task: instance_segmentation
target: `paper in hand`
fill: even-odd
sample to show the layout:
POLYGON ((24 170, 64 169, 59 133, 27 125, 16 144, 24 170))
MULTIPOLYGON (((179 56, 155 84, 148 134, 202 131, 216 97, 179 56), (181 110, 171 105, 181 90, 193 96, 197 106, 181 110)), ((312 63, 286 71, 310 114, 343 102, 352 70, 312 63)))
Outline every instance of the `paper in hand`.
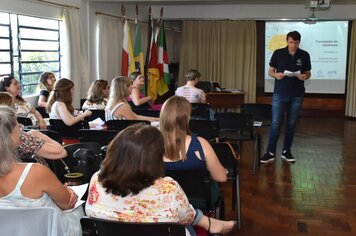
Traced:
POLYGON ((294 72, 286 70, 282 73, 286 76, 289 77, 298 77, 301 73, 301 71, 299 70, 294 72))

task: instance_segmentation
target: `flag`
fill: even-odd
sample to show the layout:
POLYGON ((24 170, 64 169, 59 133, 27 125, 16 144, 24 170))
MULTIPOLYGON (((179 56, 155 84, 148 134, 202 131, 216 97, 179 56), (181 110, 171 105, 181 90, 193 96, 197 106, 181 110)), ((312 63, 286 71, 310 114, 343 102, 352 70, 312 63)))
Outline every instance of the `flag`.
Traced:
POLYGON ((158 59, 160 74, 160 79, 167 85, 169 85, 170 81, 169 69, 168 64, 168 60, 167 51, 165 34, 163 18, 162 20, 161 23, 159 37, 159 42, 158 59))
POLYGON ((127 18, 126 20, 125 18, 124 29, 123 35, 124 34, 122 53, 122 60, 121 73, 123 76, 127 76, 130 72, 131 73, 135 71, 135 64, 134 57, 131 40, 130 31, 130 29, 127 18))
POLYGON ((151 41, 150 54, 149 59, 149 63, 147 67, 148 81, 148 96, 151 96, 154 101, 157 97, 157 83, 160 79, 159 69, 158 66, 157 49, 155 39, 153 35, 154 35, 154 31, 152 29, 151 41))
POLYGON ((139 73, 144 74, 144 65, 143 52, 141 38, 141 28, 139 23, 137 23, 136 30, 135 40, 134 45, 134 52, 135 66, 135 70, 141 72, 139 73))

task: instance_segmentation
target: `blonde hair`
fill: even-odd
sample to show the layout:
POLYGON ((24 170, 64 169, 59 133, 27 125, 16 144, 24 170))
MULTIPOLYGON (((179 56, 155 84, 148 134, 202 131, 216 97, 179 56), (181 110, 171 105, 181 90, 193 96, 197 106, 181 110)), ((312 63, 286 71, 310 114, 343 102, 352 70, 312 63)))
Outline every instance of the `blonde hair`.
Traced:
POLYGON ((74 86, 74 82, 70 80, 65 78, 61 78, 63 79, 60 79, 55 82, 53 90, 50 95, 48 101, 47 108, 46 106, 47 112, 50 112, 52 107, 53 103, 57 101, 64 102, 69 112, 72 113, 74 110, 72 103, 73 98, 72 95, 71 90, 74 86))
POLYGON ((122 76, 118 76, 112 80, 110 88, 110 93, 107 105, 107 107, 110 111, 117 103, 118 101, 122 100, 126 102, 128 96, 129 96, 127 88, 132 84, 132 82, 128 77, 122 76))
POLYGON ((162 133, 164 139, 165 149, 165 156, 170 160, 175 161, 179 160, 181 156, 184 161, 186 158, 186 148, 185 143, 186 135, 191 133, 189 129, 189 122, 191 114, 191 105, 187 99, 183 97, 177 96, 173 96, 167 100, 164 104, 160 113, 160 130, 162 133))
POLYGON ((0 105, 0 133, 1 131, 0 140, 0 177, 4 176, 10 172, 13 166, 18 160, 17 156, 15 155, 12 140, 9 136, 10 136, 14 129, 17 124, 16 115, 15 111, 11 107, 7 106, 0 105))

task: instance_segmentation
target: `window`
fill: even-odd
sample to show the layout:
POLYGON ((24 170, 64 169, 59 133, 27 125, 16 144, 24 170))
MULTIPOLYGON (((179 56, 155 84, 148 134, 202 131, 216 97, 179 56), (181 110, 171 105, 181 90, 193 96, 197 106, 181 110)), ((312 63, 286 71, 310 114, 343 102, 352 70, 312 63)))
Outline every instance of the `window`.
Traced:
POLYGON ((60 78, 61 68, 60 28, 62 21, 21 15, 5 13, 0 13, 0 76, 5 76, 11 74, 15 75, 21 83, 23 96, 35 94, 40 75, 45 71, 50 71, 56 74, 56 78, 60 78))

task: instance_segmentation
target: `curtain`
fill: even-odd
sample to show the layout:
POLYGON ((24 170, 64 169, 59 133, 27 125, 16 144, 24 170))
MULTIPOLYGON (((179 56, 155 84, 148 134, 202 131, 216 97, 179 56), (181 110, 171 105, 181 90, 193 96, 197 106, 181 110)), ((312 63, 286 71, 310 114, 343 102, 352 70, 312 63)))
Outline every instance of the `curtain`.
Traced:
POLYGON ((64 8, 64 22, 66 27, 67 43, 68 46, 67 51, 69 60, 67 65, 68 74, 63 76, 73 81, 75 85, 75 91, 73 101, 73 106, 80 108, 80 99, 86 97, 86 94, 89 87, 90 80, 88 74, 88 55, 81 23, 79 14, 79 10, 72 8, 64 8))
POLYGON ((356 117, 356 66, 355 68, 356 60, 356 21, 352 21, 351 38, 349 56, 348 78, 347 89, 346 104, 345 115, 351 117, 356 117))
POLYGON ((98 72, 97 79, 102 79, 106 80, 110 83, 111 80, 120 74, 121 68, 121 54, 123 38, 123 20, 120 19, 102 15, 97 15, 97 49, 96 47, 97 55, 97 66, 98 66, 97 70, 98 72))
POLYGON ((256 75, 257 33, 255 21, 184 21, 182 29, 181 44, 179 78, 181 84, 185 83, 184 74, 190 69, 197 69, 202 73, 201 80, 214 81, 219 82, 222 87, 227 88, 234 88, 243 90, 247 93, 245 97, 245 102, 255 102, 256 98, 256 75))

